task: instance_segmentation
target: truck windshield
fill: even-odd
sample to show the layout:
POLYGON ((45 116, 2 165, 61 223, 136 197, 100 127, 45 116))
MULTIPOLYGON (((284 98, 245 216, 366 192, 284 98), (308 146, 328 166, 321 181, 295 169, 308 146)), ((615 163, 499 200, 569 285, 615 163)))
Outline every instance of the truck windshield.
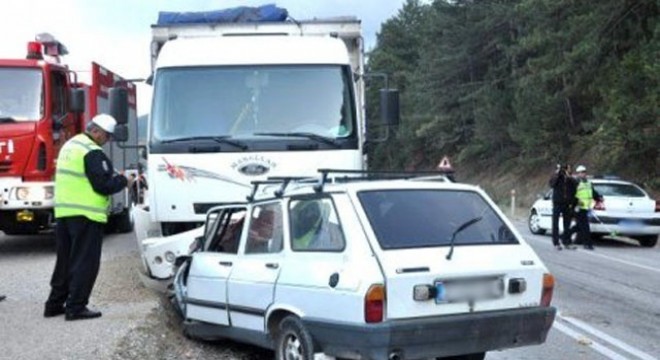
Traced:
POLYGON ((384 249, 401 249, 446 246, 450 246, 454 236, 454 246, 488 244, 514 244, 518 243, 514 235, 489 204, 477 192, 452 190, 416 190, 387 190, 358 192, 358 196, 380 245, 384 249))
POLYGON ((0 68, 0 118, 3 122, 12 121, 34 121, 38 120, 42 117, 43 109, 43 80, 41 71, 38 69, 16 68, 0 68))
POLYGON ((159 143, 173 139, 201 136, 219 136, 252 140, 264 139, 281 141, 300 137, 286 134, 310 134, 332 139, 341 139, 355 136, 356 131, 352 84, 349 68, 336 65, 286 65, 268 66, 247 66, 179 68, 159 69, 155 80, 152 119, 151 141, 159 143))

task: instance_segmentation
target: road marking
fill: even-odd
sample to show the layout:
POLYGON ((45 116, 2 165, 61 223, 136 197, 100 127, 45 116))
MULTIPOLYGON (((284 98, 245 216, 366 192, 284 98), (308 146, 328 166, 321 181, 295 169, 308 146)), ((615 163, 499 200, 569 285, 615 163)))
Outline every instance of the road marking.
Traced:
POLYGON ((614 257, 609 256, 594 252, 586 252, 588 255, 601 257, 610 260, 618 262, 624 264, 632 266, 651 271, 655 272, 660 273, 660 269, 638 264, 624 260, 618 259, 614 257))
MULTIPOLYGON (((593 340, 589 339, 590 344, 585 345, 600 353, 609 359, 614 360, 629 360, 625 356, 613 351, 597 342, 593 340)), ((573 330, 562 324, 556 321, 555 321, 552 327, 571 337, 578 341, 584 340, 584 336, 578 332, 573 330)))
MULTIPOLYGON (((660 269, 644 265, 639 264, 632 262, 605 255, 592 251, 580 251, 580 253, 585 254, 590 256, 594 256, 603 258, 624 264, 653 272, 660 273, 660 269)), ((546 246, 555 246, 550 242, 549 242, 532 237, 527 236, 529 237, 525 237, 526 240, 533 240, 534 242, 543 244, 546 246)), ((565 250, 569 252, 573 250, 571 250, 565 250)))
POLYGON ((589 325, 584 322, 574 318, 563 316, 558 314, 557 317, 562 320, 579 328, 586 332, 591 334, 596 337, 618 348, 643 360, 656 360, 658 359, 621 341, 589 325))

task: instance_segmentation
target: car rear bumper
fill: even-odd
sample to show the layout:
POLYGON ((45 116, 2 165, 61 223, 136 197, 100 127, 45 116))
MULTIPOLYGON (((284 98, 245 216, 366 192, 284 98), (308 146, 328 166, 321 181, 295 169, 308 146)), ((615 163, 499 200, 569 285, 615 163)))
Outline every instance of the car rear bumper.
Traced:
POLYGON ((607 234, 615 232, 615 233, 623 235, 656 235, 660 234, 660 217, 648 218, 608 216, 598 215, 598 217, 590 217, 590 229, 592 233, 600 233, 607 234))
POLYGON ((414 359, 486 352, 492 350, 539 344, 544 342, 555 317, 556 309, 552 307, 536 307, 530 308, 413 319, 393 320, 377 324, 351 324, 308 318, 303 319, 305 325, 322 351, 330 356, 358 359, 388 359, 393 354, 397 354, 400 359, 414 359))

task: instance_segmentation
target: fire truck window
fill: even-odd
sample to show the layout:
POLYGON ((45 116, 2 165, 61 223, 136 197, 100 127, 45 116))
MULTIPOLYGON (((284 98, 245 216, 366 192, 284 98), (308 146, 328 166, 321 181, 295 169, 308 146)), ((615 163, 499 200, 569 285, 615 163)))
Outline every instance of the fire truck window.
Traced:
POLYGON ((51 85, 52 89, 52 112, 54 117, 58 118, 62 116, 67 112, 66 101, 67 97, 66 86, 66 78, 64 74, 59 72, 53 72, 51 85))

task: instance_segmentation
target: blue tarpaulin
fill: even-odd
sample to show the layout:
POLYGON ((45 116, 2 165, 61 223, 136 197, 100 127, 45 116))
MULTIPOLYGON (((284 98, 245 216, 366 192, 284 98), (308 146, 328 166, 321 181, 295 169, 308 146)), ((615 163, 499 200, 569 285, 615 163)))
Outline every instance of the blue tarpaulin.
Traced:
POLYGON ((268 4, 258 7, 251 7, 243 6, 213 11, 197 12, 167 12, 163 11, 159 12, 157 25, 188 24, 221 23, 250 22, 279 22, 284 21, 288 18, 288 13, 286 9, 277 7, 275 4, 268 4))

